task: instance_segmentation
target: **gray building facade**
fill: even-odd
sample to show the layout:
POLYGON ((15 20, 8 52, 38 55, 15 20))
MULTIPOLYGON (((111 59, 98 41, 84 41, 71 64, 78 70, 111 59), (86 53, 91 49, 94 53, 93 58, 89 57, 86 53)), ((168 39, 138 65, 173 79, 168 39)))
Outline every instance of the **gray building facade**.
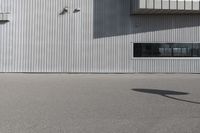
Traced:
POLYGON ((196 5, 195 2, 199 4, 199 1, 185 3, 181 6, 174 0, 177 5, 167 6, 166 9, 162 9, 163 5, 163 1, 154 0, 153 3, 145 4, 141 4, 139 0, 0 0, 0 72, 47 72, 108 73, 200 73, 200 59, 199 55, 200 31, 200 21, 199 6, 196 5), (172 11, 170 7, 175 7, 172 11))

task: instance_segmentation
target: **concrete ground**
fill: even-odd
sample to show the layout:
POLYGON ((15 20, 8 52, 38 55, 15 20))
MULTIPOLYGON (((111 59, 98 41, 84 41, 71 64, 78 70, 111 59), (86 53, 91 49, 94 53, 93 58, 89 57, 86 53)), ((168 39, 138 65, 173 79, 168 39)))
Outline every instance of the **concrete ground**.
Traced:
POLYGON ((151 74, 143 75, 134 74, 116 75, 90 75, 50 74, 0 74, 0 133, 198 133, 200 130, 200 75, 186 75, 182 74, 178 75, 151 74))

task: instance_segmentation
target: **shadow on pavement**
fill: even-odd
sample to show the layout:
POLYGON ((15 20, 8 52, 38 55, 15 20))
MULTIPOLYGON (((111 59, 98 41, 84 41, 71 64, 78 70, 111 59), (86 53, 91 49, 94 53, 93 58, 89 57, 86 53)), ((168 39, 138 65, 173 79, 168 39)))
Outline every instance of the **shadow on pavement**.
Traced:
POLYGON ((167 90, 152 89, 143 89, 137 88, 139 89, 131 89, 134 91, 144 93, 159 95, 164 97, 179 101, 180 101, 196 104, 200 104, 200 102, 186 100, 177 98, 170 96, 171 95, 186 95, 191 94, 186 92, 182 92, 167 90))

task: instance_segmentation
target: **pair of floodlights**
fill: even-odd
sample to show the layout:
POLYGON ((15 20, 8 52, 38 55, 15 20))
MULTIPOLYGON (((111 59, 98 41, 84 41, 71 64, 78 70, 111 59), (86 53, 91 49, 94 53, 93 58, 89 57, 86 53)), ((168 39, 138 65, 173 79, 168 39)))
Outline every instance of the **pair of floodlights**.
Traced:
MULTIPOLYGON (((69 8, 67 7, 63 8, 63 11, 61 12, 61 16, 62 15, 69 12, 69 8)), ((73 10, 73 13, 76 13, 81 11, 81 9, 79 8, 77 8, 73 10)))

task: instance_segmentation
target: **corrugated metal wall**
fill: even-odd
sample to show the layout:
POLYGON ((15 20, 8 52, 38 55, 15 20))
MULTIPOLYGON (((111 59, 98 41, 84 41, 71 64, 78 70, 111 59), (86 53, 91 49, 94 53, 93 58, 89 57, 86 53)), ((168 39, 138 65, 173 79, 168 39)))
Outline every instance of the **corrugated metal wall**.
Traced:
POLYGON ((133 54, 132 45, 135 42, 200 42, 199 36, 200 28, 200 15, 176 15, 158 16, 146 15, 130 16, 130 0, 0 0, 0 12, 10 12, 11 18, 10 22, 6 23, 0 23, 0 72, 121 72, 185 72, 200 73, 200 58, 190 59, 137 59, 132 57, 133 54), (62 11, 64 7, 69 7, 69 12, 63 15, 59 15, 62 11), (73 12, 75 8, 81 8, 80 12, 73 12))

